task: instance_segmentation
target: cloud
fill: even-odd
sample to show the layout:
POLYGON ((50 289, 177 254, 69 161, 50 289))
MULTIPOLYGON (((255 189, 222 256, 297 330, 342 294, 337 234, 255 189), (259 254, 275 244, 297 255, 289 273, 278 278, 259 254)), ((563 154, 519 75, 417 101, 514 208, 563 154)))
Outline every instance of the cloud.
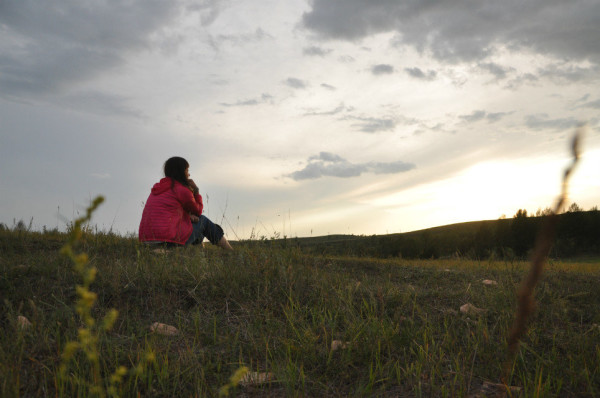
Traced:
POLYGON ((379 33, 396 32, 395 42, 399 45, 411 46, 420 52, 426 52, 439 59, 455 62, 482 60, 500 48, 516 51, 523 49, 529 52, 544 54, 559 58, 600 61, 600 32, 597 28, 600 14, 600 3, 595 1, 573 2, 569 0, 529 0, 525 2, 511 2, 459 0, 449 2, 410 0, 401 2, 394 0, 313 0, 312 9, 302 15, 302 25, 324 39, 336 39, 355 41, 379 33))
POLYGON ((253 98, 255 99, 241 100, 236 101, 238 102, 232 103, 220 103, 221 106, 230 107, 249 106, 253 106, 261 104, 270 102, 273 98, 270 94, 264 93, 263 93, 259 99, 253 98))
POLYGON ((409 171, 417 167, 411 163, 407 163, 400 161, 395 162, 386 163, 380 162, 371 162, 366 164, 366 169, 376 174, 392 174, 404 172, 409 171))
POLYGON ((355 61, 355 58, 349 55, 345 55, 338 57, 338 61, 342 63, 351 63, 355 61))
POLYGON ((295 78, 291 77, 283 81, 285 82, 283 83, 292 88, 299 89, 304 89, 308 86, 306 82, 302 80, 295 78))
POLYGON ((558 83, 572 83, 596 79, 600 71, 600 65, 595 65, 588 67, 583 67, 575 65, 553 64, 537 70, 537 74, 541 77, 547 77, 558 83))
POLYGON ((40 3, 34 0, 10 0, 0 3, 0 25, 3 37, 0 46, 0 95, 7 97, 24 97, 53 94, 67 88, 71 83, 86 80, 106 70, 115 68, 122 64, 127 53, 145 48, 153 40, 153 36, 172 21, 179 13, 181 3, 156 0, 111 3, 101 2, 81 2, 73 0, 40 3))
POLYGON ((514 72, 516 70, 511 67, 504 67, 496 63, 490 62, 488 63, 479 63, 478 66, 479 68, 488 72, 495 76, 496 79, 501 80, 506 78, 508 73, 514 72))
POLYGON ((421 69, 417 67, 412 67, 414 68, 405 68, 404 70, 411 76, 418 79, 425 80, 429 81, 435 79, 436 75, 437 77, 437 72, 430 70, 426 73, 421 70, 421 69))
POLYGON ((381 117, 369 117, 348 115, 342 118, 344 120, 356 121, 350 125, 358 131, 368 133, 374 133, 386 131, 393 131, 399 123, 400 124, 410 126, 420 122, 416 119, 406 117, 402 115, 387 116, 381 117))
POLYGON ((259 101, 256 99, 250 99, 248 100, 241 100, 234 103, 221 103, 221 105, 226 107, 245 106, 251 106, 258 105, 259 101))
POLYGON ((461 115, 458 117, 468 123, 474 123, 485 119, 490 123, 494 123, 499 121, 503 118, 513 113, 514 112, 503 112, 489 113, 483 110, 477 110, 467 115, 461 115))
POLYGON ((533 130, 569 130, 577 126, 580 122, 573 118, 566 118, 550 119, 547 114, 535 114, 526 116, 525 120, 527 127, 533 130))
POLYGON ((308 164, 302 169, 284 176, 297 181, 312 179, 316 179, 327 176, 332 177, 347 178, 360 176, 361 174, 369 172, 376 174, 388 174, 405 172, 413 169, 417 166, 411 163, 407 163, 400 161, 386 163, 384 162, 374 162, 354 164, 336 154, 325 152, 321 152, 308 158, 308 164))
POLYGON ((377 64, 379 65, 374 65, 371 69, 372 74, 377 75, 391 74, 394 73, 394 68, 392 65, 382 64, 377 64))
POLYGON ((320 152, 319 155, 314 155, 308 158, 309 162, 311 161, 315 161, 336 162, 345 162, 345 159, 342 158, 338 155, 332 153, 326 152, 320 152))
POLYGON ((509 89, 516 89, 523 85, 524 84, 533 84, 538 82, 540 78, 536 75, 532 73, 526 73, 512 79, 507 83, 506 88, 509 89))
POLYGON ((340 103, 337 107, 330 111, 311 111, 304 114, 304 116, 329 116, 338 114, 344 112, 350 112, 354 110, 354 108, 349 106, 345 106, 344 103, 340 103))
POLYGON ((467 122, 471 123, 479 121, 485 118, 486 112, 482 110, 477 110, 472 113, 468 115, 463 115, 459 116, 459 118, 467 122))
POLYGON ((442 133, 447 134, 456 134, 457 131, 454 129, 448 129, 444 124, 440 123, 434 124, 436 125, 431 126, 423 122, 420 122, 417 129, 412 134, 416 136, 424 134, 425 132, 430 131, 442 133))
POLYGON ((312 46, 303 49, 303 53, 304 55, 313 56, 318 56, 323 57, 327 55, 333 51, 330 49, 324 49, 320 47, 312 46))
POLYGON ((325 83, 322 83, 321 86, 322 87, 328 90, 332 91, 336 90, 336 87, 333 86, 325 83))
POLYGON ((395 129, 397 123, 394 119, 390 118, 375 118, 357 117, 353 118, 361 122, 352 124, 352 128, 353 127, 357 128, 360 132, 373 133, 383 131, 391 131, 395 129))
POLYGON ((598 100, 586 102, 580 105, 579 107, 585 108, 600 109, 600 99, 598 100))
POLYGON ((395 0, 380 1, 374 2, 353 0, 349 1, 341 0, 336 1, 326 0, 314 0, 312 4, 312 10, 303 14, 302 21, 303 25, 323 37, 332 39, 357 40, 372 34, 388 31, 393 28, 397 20, 396 16, 399 7, 395 0))
POLYGON ((187 11, 198 12, 200 15, 201 26, 208 26, 216 20, 220 13, 223 2, 220 0, 204 0, 200 3, 191 4, 187 6, 187 11))
POLYGON ((491 123, 494 123, 499 121, 505 117, 512 114, 514 112, 499 112, 495 113, 489 113, 486 115, 486 119, 491 123))

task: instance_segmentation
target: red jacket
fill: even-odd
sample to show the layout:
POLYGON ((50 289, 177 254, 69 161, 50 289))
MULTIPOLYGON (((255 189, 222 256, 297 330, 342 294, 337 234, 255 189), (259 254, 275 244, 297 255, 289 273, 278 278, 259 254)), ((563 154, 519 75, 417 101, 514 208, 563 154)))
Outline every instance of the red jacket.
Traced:
POLYGON ((193 229, 189 213, 199 216, 202 214, 203 204, 201 195, 192 193, 189 188, 176 181, 172 187, 173 179, 165 177, 153 186, 144 208, 139 228, 139 241, 159 241, 185 244, 191 235, 193 229))

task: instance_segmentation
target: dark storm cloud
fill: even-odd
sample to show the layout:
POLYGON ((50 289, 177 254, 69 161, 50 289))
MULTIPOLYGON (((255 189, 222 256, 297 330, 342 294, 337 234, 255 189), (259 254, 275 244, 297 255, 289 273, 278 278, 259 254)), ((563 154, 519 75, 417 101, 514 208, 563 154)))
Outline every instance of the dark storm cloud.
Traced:
POLYGON ((297 181, 312 179, 316 179, 327 176, 343 178, 356 177, 364 173, 370 172, 376 174, 388 174, 404 172, 414 169, 415 165, 411 163, 407 163, 400 161, 386 163, 384 162, 373 162, 354 164, 336 154, 325 152, 320 152, 319 154, 309 157, 307 164, 303 169, 296 171, 285 176, 297 181))
POLYGON ((0 3, 0 27, 2 31, 2 42, 0 48, 0 95, 19 98, 54 93, 63 89, 73 82, 81 81, 97 75, 106 70, 119 66, 128 52, 139 50, 149 45, 152 35, 171 22, 178 13, 181 3, 156 0, 120 2, 81 2, 77 0, 66 0, 59 2, 40 2, 33 0, 5 0, 0 3))
POLYGON ((374 34, 386 32, 397 32, 396 43, 411 46, 421 52, 431 53, 436 58, 453 62, 480 60, 491 54, 500 46, 513 50, 523 49, 560 58, 600 60, 600 2, 594 1, 548 0, 529 0, 517 2, 510 2, 491 0, 475 0, 435 1, 409 0, 400 2, 396 0, 314 0, 310 11, 303 14, 302 22, 305 27, 323 38, 356 41, 374 34))
POLYGON ((371 69, 372 74, 375 75, 379 75, 390 74, 394 73, 394 68, 392 65, 382 64, 377 64, 379 65, 374 65, 371 69))
POLYGON ((570 130, 576 126, 581 122, 573 118, 562 118, 552 119, 546 114, 535 114, 526 116, 525 121, 527 127, 533 130, 563 130, 565 131, 570 130))
POLYGON ((419 68, 418 67, 415 67, 411 68, 405 68, 404 70, 411 76, 418 79, 425 80, 429 81, 434 79, 437 75, 436 71, 430 70, 426 72, 428 73, 426 73, 419 68))
POLYGON ((300 79, 291 77, 284 81, 284 85, 285 84, 290 87, 296 89, 303 89, 307 88, 308 84, 304 81, 300 79))

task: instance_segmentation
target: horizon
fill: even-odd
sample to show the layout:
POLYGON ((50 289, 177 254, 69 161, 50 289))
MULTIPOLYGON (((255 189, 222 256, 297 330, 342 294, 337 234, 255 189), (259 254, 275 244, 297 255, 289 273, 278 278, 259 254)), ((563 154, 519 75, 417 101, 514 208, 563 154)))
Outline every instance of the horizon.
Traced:
MULTIPOLYGON (((457 225, 472 223, 491 222, 516 218, 518 212, 525 210, 526 217, 530 218, 546 216, 545 211, 553 211, 550 207, 543 208, 538 208, 534 213, 526 209, 518 209, 513 216, 508 216, 503 213, 500 217, 491 219, 483 219, 464 221, 460 221, 448 224, 438 225, 428 227, 414 230, 389 233, 359 234, 352 234, 334 233, 321 235, 299 236, 298 235, 292 236, 285 235, 278 231, 273 235, 269 236, 263 235, 264 236, 253 235, 245 239, 231 240, 232 242, 250 240, 273 239, 277 240, 282 239, 288 239, 317 238, 333 236, 354 236, 358 237, 373 236, 382 236, 418 232, 432 229, 449 227, 457 225)), ((68 233, 69 223, 74 222, 75 218, 69 221, 63 220, 65 223, 64 229, 43 225, 39 228, 33 228, 33 217, 28 221, 21 219, 18 220, 14 219, 10 225, 0 221, 0 226, 10 230, 25 230, 38 233, 51 232, 68 233)), ((95 232, 113 234, 125 238, 137 238, 137 231, 124 232, 102 229, 99 230, 97 225, 90 222, 87 226, 95 232)), ((581 207, 575 202, 570 202, 564 206, 561 212, 557 213, 559 215, 571 212, 571 206, 575 206, 582 212, 598 211, 598 204, 586 209, 581 207)))
POLYGON ((462 1, 440 2, 432 7, 416 2, 352 0, 347 1, 313 0, 234 2, 179 0, 167 3, 136 0, 115 6, 93 1, 84 6, 72 0, 49 3, 10 0, 0 4, 0 186, 0 223, 33 219, 33 228, 64 228, 97 194, 107 198, 92 220, 101 229, 136 234, 143 207, 152 186, 161 178, 163 161, 174 155, 185 157, 205 203, 205 214, 223 227, 228 238, 236 241, 253 235, 322 236, 334 234, 366 235, 400 233, 465 222, 510 217, 522 208, 530 212, 552 206, 560 191, 563 170, 570 160, 569 141, 577 126, 587 123, 580 162, 570 182, 569 201, 587 210, 600 203, 600 34, 597 28, 600 3, 530 0, 516 5, 485 1, 474 4, 462 1))

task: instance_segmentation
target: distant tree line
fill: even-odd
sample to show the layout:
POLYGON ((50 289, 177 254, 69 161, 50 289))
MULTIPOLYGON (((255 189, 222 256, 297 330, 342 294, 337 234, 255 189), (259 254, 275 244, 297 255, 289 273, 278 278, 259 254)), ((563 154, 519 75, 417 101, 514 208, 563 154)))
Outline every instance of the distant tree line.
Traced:
MULTIPOLYGON (((341 236, 337 239, 292 239, 297 245, 310 252, 326 254, 364 256, 385 258, 398 257, 413 259, 460 257, 479 259, 489 258, 506 259, 526 258, 534 245, 536 237, 545 217, 550 213, 551 209, 539 210, 530 216, 525 209, 519 209, 511 219, 503 218, 496 220, 472 222, 457 224, 400 234, 364 236, 341 236)), ((573 202, 565 213, 560 214, 555 243, 550 254, 552 258, 570 258, 584 256, 600 256, 600 213, 597 206, 586 212, 573 202)))
MULTIPOLYGON (((424 230, 398 234, 365 236, 343 235, 303 238, 291 238, 253 241, 254 243, 301 247, 304 251, 318 254, 363 256, 385 258, 397 257, 415 259, 459 257, 477 259, 507 259, 526 258, 534 245, 536 237, 545 217, 552 212, 547 208, 530 215, 525 209, 519 209, 512 218, 502 217, 496 220, 470 222, 437 227, 424 230)), ((549 256, 555 258, 570 258, 586 256, 600 257, 600 213, 597 206, 586 212, 574 202, 559 218, 555 242, 549 256)), ((17 233, 32 231, 32 221, 28 225, 24 222, 14 220, 12 228, 0 222, 0 232, 17 233)), ((58 230, 48 230, 44 227, 43 234, 58 234, 58 230)))

